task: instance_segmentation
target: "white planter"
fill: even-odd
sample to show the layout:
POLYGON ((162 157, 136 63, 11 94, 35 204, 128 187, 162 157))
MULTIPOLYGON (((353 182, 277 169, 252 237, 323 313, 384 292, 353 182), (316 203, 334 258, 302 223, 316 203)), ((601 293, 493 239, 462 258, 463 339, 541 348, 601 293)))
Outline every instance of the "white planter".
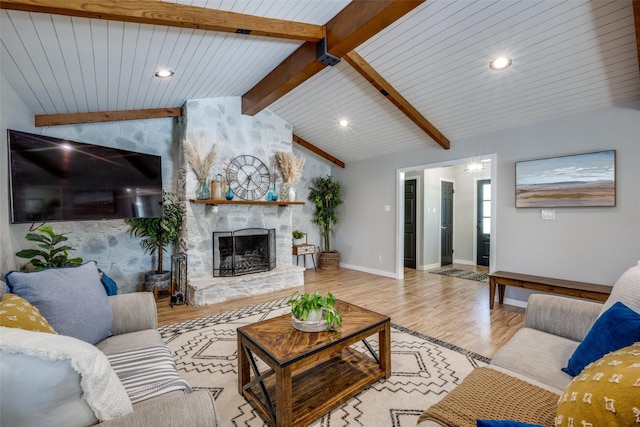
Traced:
POLYGON ((308 322, 318 322, 322 320, 323 320, 323 315, 322 310, 313 310, 309 312, 307 319, 308 322))
POLYGON ((292 202, 295 201, 296 195, 295 189, 292 186, 288 191, 288 201, 292 202))

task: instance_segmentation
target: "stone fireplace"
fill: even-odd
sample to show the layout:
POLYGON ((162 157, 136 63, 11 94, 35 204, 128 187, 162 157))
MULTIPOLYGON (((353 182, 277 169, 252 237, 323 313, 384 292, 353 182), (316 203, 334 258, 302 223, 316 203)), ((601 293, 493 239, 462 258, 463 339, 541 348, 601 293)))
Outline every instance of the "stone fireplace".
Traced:
MULTIPOLYGON (((292 264, 292 235, 294 216, 302 213, 303 206, 283 206, 264 204, 253 204, 246 201, 236 204, 207 205, 190 203, 188 199, 194 199, 197 180, 192 170, 183 164, 183 186, 187 201, 186 234, 186 248, 188 256, 189 283, 187 293, 188 303, 198 306, 304 285, 304 268, 292 264), (267 250, 243 247, 248 242, 252 244, 259 240, 264 241, 265 232, 261 231, 257 237, 249 237, 248 230, 254 235, 256 229, 266 230, 267 250), (220 233, 220 230, 236 230, 238 234, 220 233), (216 252, 221 249, 224 253, 216 259, 216 252)), ((255 156, 268 166, 277 152, 292 152, 292 126, 268 110, 249 116, 241 114, 241 97, 188 100, 183 108, 183 118, 180 131, 181 141, 202 138, 209 143, 216 145, 218 156, 210 176, 220 173, 224 176, 225 165, 235 157, 248 154, 255 156)))
POLYGON ((229 232, 213 232, 213 277, 231 277, 270 271, 276 267, 275 229, 250 228, 229 232))

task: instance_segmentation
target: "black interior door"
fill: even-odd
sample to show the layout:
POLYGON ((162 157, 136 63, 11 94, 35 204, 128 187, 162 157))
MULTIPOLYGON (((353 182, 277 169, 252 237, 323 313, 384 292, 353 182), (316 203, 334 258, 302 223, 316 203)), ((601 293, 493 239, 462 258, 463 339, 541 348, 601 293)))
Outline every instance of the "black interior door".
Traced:
POLYGON ((404 199, 405 207, 404 214, 405 218, 404 223, 404 267, 416 269, 416 204, 417 197, 416 193, 417 181, 414 179, 405 180, 405 194, 404 199))
POLYGON ((453 183, 442 181, 441 184, 441 259, 441 265, 448 265, 453 263, 453 198, 454 190, 453 183))
POLYGON ((491 214, 491 180, 477 180, 477 236, 477 265, 485 266, 489 266, 490 256, 491 214))

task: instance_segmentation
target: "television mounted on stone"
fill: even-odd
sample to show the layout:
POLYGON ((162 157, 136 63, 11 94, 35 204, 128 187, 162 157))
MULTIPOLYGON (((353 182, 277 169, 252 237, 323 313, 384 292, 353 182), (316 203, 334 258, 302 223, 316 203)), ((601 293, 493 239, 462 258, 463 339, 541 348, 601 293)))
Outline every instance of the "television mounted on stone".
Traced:
POLYGON ((160 156, 91 144, 8 129, 9 162, 10 210, 12 223, 26 223, 64 221, 121 219, 140 217, 162 217, 162 169, 160 156))

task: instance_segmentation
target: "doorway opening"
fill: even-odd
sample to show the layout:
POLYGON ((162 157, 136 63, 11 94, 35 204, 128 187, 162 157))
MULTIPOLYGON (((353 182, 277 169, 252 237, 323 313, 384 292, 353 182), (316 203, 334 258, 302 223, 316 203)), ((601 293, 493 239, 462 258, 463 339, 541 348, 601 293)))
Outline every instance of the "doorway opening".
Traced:
POLYGON ((397 171, 396 230, 396 279, 404 279, 405 255, 405 229, 407 202, 405 200, 405 186, 407 181, 417 179, 417 187, 416 201, 417 209, 415 245, 416 249, 416 269, 428 270, 451 264, 483 265, 488 264, 490 271, 495 270, 495 246, 490 243, 495 241, 495 227, 496 185, 496 168, 497 154, 490 154, 480 157, 460 159, 399 169, 397 171), (443 208, 441 194, 447 192, 441 188, 445 182, 453 183, 451 209, 443 208), (471 173, 469 168, 464 167, 472 162, 484 164, 482 170, 471 173), (478 193, 479 181, 488 181, 488 186, 482 186, 483 194, 478 193), (488 240, 480 235, 479 231, 490 231, 488 240), (477 206, 482 201, 483 212, 478 211, 477 206), (486 225, 482 230, 478 229, 479 225, 486 225))

